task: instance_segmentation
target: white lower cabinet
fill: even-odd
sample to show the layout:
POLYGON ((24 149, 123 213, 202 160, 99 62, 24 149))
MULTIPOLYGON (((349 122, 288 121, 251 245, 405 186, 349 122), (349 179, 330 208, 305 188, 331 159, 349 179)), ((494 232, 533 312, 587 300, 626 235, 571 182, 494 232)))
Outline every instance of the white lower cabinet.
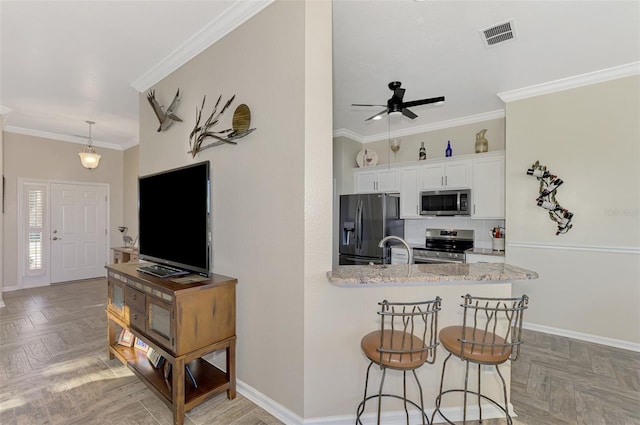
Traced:
POLYGON ((504 219, 505 215, 505 157, 503 152, 498 154, 474 159, 473 164, 472 191, 473 207, 471 212, 474 219, 504 219))
POLYGON ((405 219, 410 219, 421 218, 419 211, 419 190, 418 185, 420 174, 420 168, 416 166, 404 167, 399 170, 400 190, 400 218, 405 219))
POLYGON ((408 252, 404 246, 391 246, 391 264, 408 264, 408 252))
POLYGON ((467 253, 465 256, 465 262, 468 263, 505 263, 505 255, 497 255, 477 254, 473 254, 467 253))

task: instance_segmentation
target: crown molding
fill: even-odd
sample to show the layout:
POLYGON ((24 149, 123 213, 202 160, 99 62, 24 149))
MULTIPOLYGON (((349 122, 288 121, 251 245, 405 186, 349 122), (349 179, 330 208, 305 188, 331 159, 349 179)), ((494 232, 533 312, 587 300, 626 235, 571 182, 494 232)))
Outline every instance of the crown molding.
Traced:
POLYGON ((237 1, 221 15, 188 39, 180 46, 148 71, 133 82, 131 86, 139 92, 144 92, 176 70, 216 42, 251 18, 273 2, 275 0, 254 0, 252 1, 237 1))
POLYGON ((9 113, 13 111, 11 108, 5 107, 0 105, 0 115, 8 114, 9 113))
POLYGON ((640 74, 640 61, 583 74, 523 88, 499 93, 496 95, 505 103, 541 95, 549 94, 579 87, 640 74))
MULTIPOLYGON (((88 138, 65 135, 49 132, 12 126, 5 126, 2 131, 13 133, 36 137, 51 139, 59 141, 67 142, 86 145, 88 138)), ((92 145, 95 147, 100 147, 108 149, 119 150, 119 151, 124 150, 122 146, 117 144, 96 141, 95 139, 92 139, 92 145)), ((128 147, 134 146, 138 143, 135 143, 128 147)))
POLYGON ((449 128, 490 120, 504 118, 506 113, 503 109, 453 119, 409 128, 405 129, 401 129, 387 133, 387 132, 369 136, 364 136, 346 129, 339 129, 334 131, 333 136, 338 137, 343 136, 361 143, 368 143, 395 137, 404 137, 427 132, 449 128))

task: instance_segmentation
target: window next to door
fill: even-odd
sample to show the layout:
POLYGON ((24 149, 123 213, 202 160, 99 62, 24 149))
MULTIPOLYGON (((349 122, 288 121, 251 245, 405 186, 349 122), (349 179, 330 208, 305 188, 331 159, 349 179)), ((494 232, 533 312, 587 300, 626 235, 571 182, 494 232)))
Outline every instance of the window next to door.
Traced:
POLYGON ((27 261, 25 274, 31 276, 40 275, 44 274, 43 259, 44 214, 46 194, 46 186, 36 185, 27 185, 26 190, 26 199, 27 203, 26 207, 28 218, 27 232, 25 245, 27 249, 26 256, 27 261))

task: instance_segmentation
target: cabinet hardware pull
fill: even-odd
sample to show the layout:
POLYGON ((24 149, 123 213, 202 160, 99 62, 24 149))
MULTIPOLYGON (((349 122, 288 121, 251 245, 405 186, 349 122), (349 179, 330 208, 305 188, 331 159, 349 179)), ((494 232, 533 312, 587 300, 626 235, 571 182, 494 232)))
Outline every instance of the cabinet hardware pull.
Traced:
POLYGON ((444 178, 445 177, 441 176, 441 186, 444 186, 444 178))

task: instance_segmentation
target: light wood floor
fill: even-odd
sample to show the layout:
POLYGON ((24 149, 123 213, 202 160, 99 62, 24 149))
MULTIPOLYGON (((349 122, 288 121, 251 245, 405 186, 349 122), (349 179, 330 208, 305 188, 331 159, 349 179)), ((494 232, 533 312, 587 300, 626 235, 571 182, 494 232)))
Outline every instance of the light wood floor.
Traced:
MULTIPOLYGON (((147 387, 116 359, 106 360, 106 279, 98 279, 4 293, 5 308, 0 309, 0 425, 90 425, 97 424, 146 425, 171 424, 171 412, 147 387)), ((512 402, 518 415, 513 425, 640 425, 640 354, 542 333, 526 331, 521 358, 512 365, 512 402)), ((230 401, 223 394, 187 412, 185 420, 186 425, 265 425, 282 423, 238 393, 236 400, 230 401)), ((486 420, 483 425, 503 425, 505 420, 486 420)))

